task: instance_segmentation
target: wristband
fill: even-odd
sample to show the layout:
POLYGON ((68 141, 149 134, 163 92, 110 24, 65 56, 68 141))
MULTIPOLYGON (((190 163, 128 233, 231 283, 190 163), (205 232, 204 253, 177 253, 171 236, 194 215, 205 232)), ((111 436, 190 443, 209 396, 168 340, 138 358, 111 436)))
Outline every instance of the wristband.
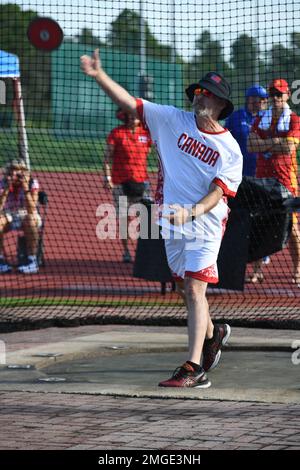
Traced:
POLYGON ((192 223, 196 218, 196 217, 193 212, 193 211, 195 208, 195 206, 194 206, 190 209, 189 214, 189 218, 190 216, 192 223))

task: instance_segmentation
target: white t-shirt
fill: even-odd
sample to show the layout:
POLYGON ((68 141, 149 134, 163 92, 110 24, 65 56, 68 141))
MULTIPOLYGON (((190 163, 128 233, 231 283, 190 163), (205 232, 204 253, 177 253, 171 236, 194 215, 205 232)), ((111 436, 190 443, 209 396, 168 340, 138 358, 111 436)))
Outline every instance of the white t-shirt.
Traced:
POLYGON ((209 193, 209 188, 212 182, 221 187, 225 195, 211 211, 193 222, 186 223, 182 226, 173 226, 165 219, 161 219, 160 223, 163 227, 189 235, 199 233, 206 239, 221 239, 223 232, 223 226, 226 222, 228 215, 227 196, 234 197, 242 178, 242 171, 243 157, 239 145, 227 129, 217 133, 207 132, 198 128, 194 113, 178 109, 172 106, 154 104, 145 100, 137 99, 137 109, 140 117, 148 128, 159 157, 161 169, 161 179, 163 186, 163 201, 164 205, 176 204, 183 205, 187 204, 194 205, 209 193))

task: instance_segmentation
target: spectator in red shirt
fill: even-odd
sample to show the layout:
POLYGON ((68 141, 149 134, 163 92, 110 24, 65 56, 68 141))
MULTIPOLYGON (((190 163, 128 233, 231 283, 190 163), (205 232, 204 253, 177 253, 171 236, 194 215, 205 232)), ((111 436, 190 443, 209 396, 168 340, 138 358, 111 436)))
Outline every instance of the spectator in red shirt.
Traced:
MULTIPOLYGON (((107 144, 104 157, 104 177, 105 187, 112 190, 114 200, 117 212, 119 213, 119 204, 121 196, 127 196, 128 208, 132 204, 138 202, 144 197, 149 197, 149 187, 147 169, 147 159, 151 146, 151 141, 149 133, 142 125, 139 119, 128 113, 118 109, 117 115, 118 119, 122 120, 124 124, 117 127, 111 131, 107 138, 107 144)), ((123 262, 127 263, 131 262, 131 257, 128 246, 128 238, 121 238, 124 250, 123 257, 123 262)), ((121 224, 125 223, 128 228, 128 214, 122 214, 120 210, 121 224)))
MULTIPOLYGON (((253 125, 248 142, 248 150, 251 152, 258 152, 256 175, 259 178, 276 178, 281 184, 287 188, 294 197, 298 195, 297 174, 298 173, 296 152, 300 141, 300 117, 292 111, 287 103, 291 95, 288 84, 284 79, 273 79, 269 86, 269 96, 272 102, 272 106, 256 119, 253 125)), ((290 242, 290 249, 293 262, 293 282, 300 286, 300 234, 296 212, 293 216, 293 224, 290 242)), ((262 263, 258 263, 256 275, 259 279, 257 280, 263 280, 262 269, 262 263)))

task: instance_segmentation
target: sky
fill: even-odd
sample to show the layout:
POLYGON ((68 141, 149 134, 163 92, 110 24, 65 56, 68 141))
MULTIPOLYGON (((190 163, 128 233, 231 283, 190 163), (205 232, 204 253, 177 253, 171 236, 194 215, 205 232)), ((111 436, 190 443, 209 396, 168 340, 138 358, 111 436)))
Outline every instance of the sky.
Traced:
MULTIPOLYGON (((230 45, 238 35, 245 33, 257 37, 262 50, 269 49, 273 43, 282 43, 289 46, 289 34, 293 31, 300 31, 300 0, 259 0, 246 1, 240 0, 172 0, 123 0, 104 1, 98 0, 17 0, 11 3, 19 4, 23 10, 36 10, 40 16, 49 16, 59 22, 66 36, 76 36, 84 27, 92 29, 94 35, 104 40, 109 32, 110 24, 120 13, 125 7, 139 12, 140 4, 143 3, 143 14, 152 32, 160 42, 173 45, 175 36, 176 51, 186 58, 193 57, 195 39, 200 36, 202 30, 209 29, 215 39, 220 39, 223 44, 226 58, 230 57, 230 45)), ((9 0, 0 0, 0 3, 9 3, 9 0)))

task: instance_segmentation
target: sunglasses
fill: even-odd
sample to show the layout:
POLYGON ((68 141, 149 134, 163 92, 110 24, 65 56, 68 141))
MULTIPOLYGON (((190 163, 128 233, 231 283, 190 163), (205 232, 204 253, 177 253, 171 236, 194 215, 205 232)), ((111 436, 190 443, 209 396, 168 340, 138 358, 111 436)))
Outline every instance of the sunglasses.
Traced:
POLYGON ((213 95, 213 93, 203 88, 196 88, 194 91, 194 95, 197 96, 201 95, 201 94, 207 97, 212 97, 213 95))

